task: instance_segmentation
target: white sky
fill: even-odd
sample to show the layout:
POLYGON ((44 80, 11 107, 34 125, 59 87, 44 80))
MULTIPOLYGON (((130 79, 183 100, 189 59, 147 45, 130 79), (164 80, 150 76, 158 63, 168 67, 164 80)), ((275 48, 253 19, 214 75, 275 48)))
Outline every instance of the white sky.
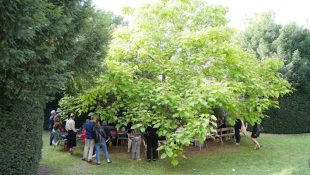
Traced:
MULTIPOLYGON (((239 29, 243 29, 246 19, 250 18, 254 16, 254 14, 259 13, 270 10, 275 12, 275 18, 277 23, 286 24, 293 21, 299 24, 310 28, 310 0, 205 0, 211 4, 217 4, 222 5, 229 8, 228 17, 230 21, 229 26, 235 27, 239 29)), ((121 11, 124 6, 137 7, 145 3, 150 2, 150 0, 93 0, 93 2, 97 8, 105 10, 111 11, 121 16, 121 11)))

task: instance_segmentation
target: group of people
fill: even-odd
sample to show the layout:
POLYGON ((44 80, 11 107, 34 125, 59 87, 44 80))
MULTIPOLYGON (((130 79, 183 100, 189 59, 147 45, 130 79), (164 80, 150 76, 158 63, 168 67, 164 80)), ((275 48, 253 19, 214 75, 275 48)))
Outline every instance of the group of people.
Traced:
POLYGON ((60 113, 60 109, 57 109, 57 111, 53 110, 52 109, 51 114, 49 118, 49 123, 50 139, 50 143, 51 147, 53 144, 54 146, 58 145, 59 141, 60 138, 57 137, 60 132, 60 127, 61 125, 59 113, 60 113), (55 139, 54 137, 55 134, 55 139))
MULTIPOLYGON (((107 127, 106 123, 102 123, 93 116, 90 121, 88 118, 83 126, 82 138, 85 137, 85 142, 82 161, 83 160, 91 163, 95 153, 96 160, 96 164, 101 164, 100 152, 100 148, 102 148, 107 162, 110 163, 112 162, 109 156, 108 148, 107 143, 111 137, 111 131, 109 127, 107 127)), ((158 158, 158 140, 157 129, 153 127, 147 127, 144 135, 135 129, 131 129, 132 124, 130 121, 127 126, 128 146, 128 152, 132 152, 132 160, 141 160, 140 155, 140 146, 142 142, 146 148, 146 155, 147 161, 156 161, 158 158)), ((61 135, 61 128, 63 128, 60 118, 61 109, 51 111, 51 115, 49 119, 50 141, 50 145, 58 146, 61 140, 67 139, 67 147, 70 154, 73 154, 74 150, 73 148, 76 146, 76 138, 77 130, 75 127, 75 117, 72 113, 67 121, 66 119, 65 130, 67 131, 67 135, 61 135)), ((236 145, 240 145, 240 132, 245 134, 246 130, 246 127, 241 119, 237 119, 234 126, 235 134, 236 145)), ((251 139, 255 145, 255 149, 259 149, 262 147, 257 140, 262 130, 261 124, 255 123, 252 130, 251 139)), ((218 128, 227 128, 226 122, 224 117, 218 119, 218 128)))
POLYGON ((72 113, 70 116, 68 120, 66 121, 65 128, 63 126, 63 124, 60 119, 60 114, 61 110, 58 108, 56 111, 54 110, 51 111, 51 115, 49 119, 50 142, 51 147, 52 145, 56 147, 59 145, 62 140, 66 139, 67 141, 67 147, 69 151, 69 153, 73 154, 73 149, 76 145, 76 133, 77 131, 75 127, 74 115, 72 113), (61 134, 61 130, 63 130, 64 128, 67 132, 65 135, 61 134))
POLYGON ((132 159, 135 160, 141 160, 140 155, 140 146, 142 141, 143 143, 146 148, 146 155, 147 161, 152 161, 150 160, 156 161, 158 158, 158 150, 157 152, 158 144, 158 135, 156 134, 157 130, 156 128, 151 127, 147 127, 145 132, 143 136, 138 130, 132 129, 131 128, 132 123, 130 121, 127 126, 128 142, 128 151, 129 153, 131 148, 132 155, 132 159), (144 137, 144 139, 141 138, 144 137))
POLYGON ((92 162, 93 153, 95 148, 96 162, 97 160, 96 164, 100 165, 101 164, 100 159, 100 147, 103 150, 106 160, 108 163, 112 163, 111 159, 110 161, 107 145, 108 138, 110 133, 109 129, 108 129, 104 123, 101 127, 101 125, 99 120, 98 120, 94 117, 92 117, 91 120, 86 120, 84 127, 86 137, 85 142, 83 156, 82 160, 86 161, 90 163, 92 162))
MULTIPOLYGON (((107 142, 111 136, 111 131, 104 121, 101 127, 100 121, 96 119, 97 118, 93 116, 91 120, 87 120, 84 126, 85 130, 85 136, 86 136, 84 149, 83 156, 82 160, 86 161, 90 163, 92 162, 92 158, 95 151, 96 160, 96 164, 101 164, 100 159, 100 148, 102 148, 107 162, 110 163, 112 162, 109 156, 108 148, 107 146, 107 142)), ((147 150, 147 161, 152 161, 150 160, 156 161, 158 158, 158 150, 157 152, 158 144, 158 137, 156 133, 156 129, 152 127, 148 127, 145 132, 144 135, 135 129, 131 129, 132 124, 130 121, 127 126, 128 146, 128 152, 132 152, 132 160, 141 160, 140 153, 140 147, 142 142, 146 146, 147 150)))
MULTIPOLYGON (((92 162, 92 159, 95 155, 96 159, 96 164, 101 164, 100 152, 100 148, 102 148, 107 162, 110 163, 112 162, 109 156, 108 150, 107 143, 111 137, 111 131, 109 127, 105 123, 101 124, 101 121, 96 118, 97 117, 92 116, 91 120, 87 119, 83 125, 82 136, 81 134, 82 139, 85 138, 85 142, 82 161, 92 162)), ((147 128, 144 134, 141 133, 137 130, 131 128, 132 123, 130 122, 127 127, 128 143, 128 152, 132 152, 132 160, 141 160, 140 153, 140 146, 142 142, 145 146, 147 150, 147 160, 150 161, 152 160, 155 161, 158 159, 158 137, 156 133, 156 129, 152 127, 147 128)), ((67 148, 70 154, 74 154, 74 148, 76 145, 76 136, 78 131, 75 127, 75 117, 72 113, 67 121, 66 119, 65 128, 60 119, 60 114, 61 110, 57 108, 57 111, 53 110, 51 111, 51 115, 49 119, 50 141, 50 145, 58 146, 61 140, 66 139, 67 148), (67 131, 66 134, 61 134, 63 130, 67 131)))
MULTIPOLYGON (((242 120, 238 119, 235 122, 234 129, 236 145, 240 145, 241 138, 240 133, 246 134, 246 131, 247 127, 242 120)), ((254 149, 258 150, 259 149, 263 146, 257 141, 257 139, 260 135, 263 129, 262 130, 262 125, 256 122, 253 127, 252 129, 251 138, 252 141, 255 145, 254 149)), ((218 121, 218 128, 226 128, 226 122, 224 117, 220 117, 218 121)))

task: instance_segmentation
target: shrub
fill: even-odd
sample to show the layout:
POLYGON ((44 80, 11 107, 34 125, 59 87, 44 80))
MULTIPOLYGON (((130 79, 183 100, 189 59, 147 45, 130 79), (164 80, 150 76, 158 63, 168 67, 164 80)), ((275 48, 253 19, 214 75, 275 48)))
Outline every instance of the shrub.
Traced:
POLYGON ((291 134, 304 133, 310 132, 310 125, 309 127, 310 119, 310 92, 298 91, 291 95, 292 96, 287 96, 280 99, 280 109, 270 109, 267 113, 271 118, 267 118, 263 121, 263 125, 266 132, 271 133, 291 134))
POLYGON ((43 112, 43 108, 39 105, 35 105, 21 100, 17 101, 8 100, 8 98, 1 96, 0 109, 1 113, 0 124, 1 122, 0 129, 1 134, 0 141, 0 148, 1 152, 0 157, 0 174, 5 172, 6 175, 32 174, 36 174, 37 166, 39 162, 41 156, 42 138, 43 112))

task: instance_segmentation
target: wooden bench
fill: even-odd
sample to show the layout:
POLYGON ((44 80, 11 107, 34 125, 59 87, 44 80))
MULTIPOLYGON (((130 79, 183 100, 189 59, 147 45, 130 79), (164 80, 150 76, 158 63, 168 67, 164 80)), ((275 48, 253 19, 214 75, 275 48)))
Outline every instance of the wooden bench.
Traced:
POLYGON ((235 134, 234 129, 233 127, 230 127, 226 128, 221 128, 217 129, 217 133, 216 137, 220 139, 220 140, 223 145, 223 138, 235 137, 234 136, 235 134))

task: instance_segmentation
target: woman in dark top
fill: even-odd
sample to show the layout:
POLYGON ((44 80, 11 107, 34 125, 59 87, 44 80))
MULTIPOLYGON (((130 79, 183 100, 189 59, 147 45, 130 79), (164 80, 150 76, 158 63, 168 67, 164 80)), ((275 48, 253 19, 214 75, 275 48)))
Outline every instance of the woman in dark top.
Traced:
POLYGON ((131 131, 132 122, 129 122, 127 125, 127 130, 128 144, 128 152, 129 154, 132 144, 132 129, 131 131))
POLYGON ((156 161, 158 158, 158 150, 157 152, 158 144, 158 137, 156 133, 157 129, 152 127, 149 127, 146 129, 145 138, 147 146, 147 161, 149 161, 151 160, 151 156, 153 156, 153 161, 156 161))
POLYGON ((240 145, 240 137, 241 139, 240 135, 240 131, 242 124, 242 123, 240 119, 237 119, 234 126, 235 134, 236 145, 240 145))
POLYGON ((108 135, 105 131, 103 127, 102 128, 99 121, 96 121, 96 124, 95 124, 93 129, 95 138, 95 142, 96 158, 98 166, 100 163, 101 165, 100 158, 100 147, 102 147, 105 156, 108 163, 109 163, 113 162, 109 159, 109 154, 107 149, 106 140, 108 136, 108 135))
POLYGON ((260 150, 261 146, 257 140, 257 139, 259 136, 261 131, 261 127, 260 124, 255 123, 253 127, 252 134, 251 133, 251 138, 254 144, 255 144, 255 148, 254 149, 258 150, 259 148, 260 150))

